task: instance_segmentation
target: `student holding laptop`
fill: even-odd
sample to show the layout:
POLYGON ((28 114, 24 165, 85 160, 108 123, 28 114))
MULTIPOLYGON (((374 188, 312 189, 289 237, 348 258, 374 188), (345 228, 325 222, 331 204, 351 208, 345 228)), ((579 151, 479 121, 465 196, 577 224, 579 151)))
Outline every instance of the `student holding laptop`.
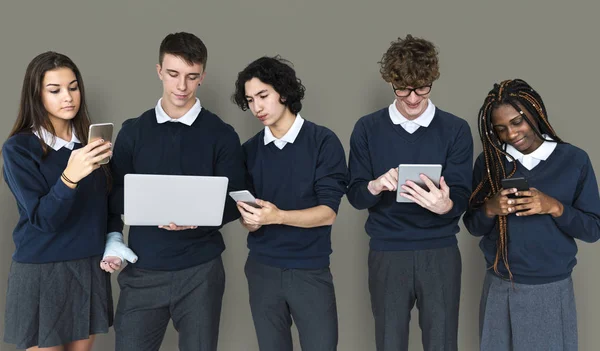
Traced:
MULTIPOLYGON (((116 351, 146 351, 159 349, 170 318, 179 334, 179 349, 183 351, 191 350, 214 351, 217 347, 220 315, 225 278, 221 255, 225 247, 219 227, 178 226, 178 223, 166 223, 160 226, 130 226, 129 246, 140 257, 135 265, 129 265, 120 273, 118 280, 121 290, 115 318, 116 351)), ((115 188, 111 197, 110 212, 122 214, 124 209, 123 187, 125 174, 143 174, 209 176, 223 176, 229 179, 229 190, 242 190, 245 185, 243 155, 238 135, 232 127, 201 105, 195 93, 205 77, 207 49, 201 40, 193 34, 180 32, 166 36, 161 44, 157 72, 163 86, 163 94, 156 106, 136 118, 125 121, 117 137, 111 165, 115 188)), ((234 201, 227 199, 222 223, 225 224, 240 217, 234 201)), ((165 203, 164 211, 178 211, 182 203, 165 203)))
POLYGON ((250 304, 260 351, 291 351, 293 347, 291 330, 292 318, 297 326, 302 349, 306 351, 336 351, 338 337, 337 310, 332 276, 329 269, 329 257, 331 253, 331 228, 347 184, 347 170, 344 150, 338 138, 331 130, 304 119, 299 114, 305 89, 288 62, 278 57, 262 57, 251 63, 238 74, 233 99, 242 110, 250 109, 264 127, 261 131, 243 145, 252 193, 257 196, 255 207, 238 200, 238 208, 242 215, 242 223, 249 231, 248 239, 249 255, 245 268, 249 286, 250 304))
POLYGON ((461 260, 455 235, 459 230, 458 222, 467 205, 470 194, 473 153, 473 143, 469 126, 465 121, 434 106, 429 98, 433 83, 439 76, 437 50, 431 42, 408 35, 393 42, 382 58, 380 72, 395 94, 395 99, 390 106, 363 117, 356 123, 350 142, 349 170, 351 177, 347 195, 350 203, 358 209, 368 209, 370 214, 364 227, 371 238, 369 258, 369 286, 375 323, 376 345, 378 351, 408 350, 410 312, 417 302, 424 350, 457 350, 457 338, 461 275, 461 260), (426 188, 414 184, 420 179, 398 179, 399 164, 429 164, 442 166, 439 188, 423 174, 419 175, 426 188), (412 203, 397 203, 397 191, 403 192, 399 196, 410 199, 412 203))

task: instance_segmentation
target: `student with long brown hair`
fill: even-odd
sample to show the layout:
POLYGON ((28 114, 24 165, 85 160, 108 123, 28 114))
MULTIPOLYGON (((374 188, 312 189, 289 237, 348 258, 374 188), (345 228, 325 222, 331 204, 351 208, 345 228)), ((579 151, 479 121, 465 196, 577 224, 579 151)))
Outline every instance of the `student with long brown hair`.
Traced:
POLYGON ((597 182, 591 162, 585 151, 562 141, 551 126, 545 106, 539 94, 523 80, 515 79, 496 84, 488 94, 480 111, 478 123, 483 151, 476 161, 473 173, 473 191, 464 222, 471 234, 482 237, 480 246, 484 254, 488 270, 484 284, 480 308, 480 350, 577 350, 577 320, 571 272, 576 263, 577 239, 587 242, 596 242, 600 237, 600 199, 597 182), (530 190, 502 189, 502 178, 525 177, 530 190))
POLYGON ((104 250, 107 230, 117 231, 121 227, 120 217, 109 218, 107 201, 110 184, 110 171, 97 163, 111 154, 111 142, 99 140, 86 145, 90 122, 86 105, 83 81, 79 70, 68 56, 53 52, 45 52, 35 57, 28 66, 25 74, 17 120, 2 148, 4 178, 17 202, 19 220, 13 232, 15 250, 9 276, 6 304, 4 340, 20 348, 49 350, 82 351, 91 349, 95 334, 107 332, 113 319, 110 276, 101 269, 100 264, 104 250))

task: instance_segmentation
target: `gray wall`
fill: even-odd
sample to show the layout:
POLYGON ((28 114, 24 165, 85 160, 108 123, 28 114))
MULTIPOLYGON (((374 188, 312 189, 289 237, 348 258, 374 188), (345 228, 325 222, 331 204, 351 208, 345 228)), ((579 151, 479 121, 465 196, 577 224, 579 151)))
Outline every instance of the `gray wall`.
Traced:
MULTIPOLYGON (((293 62, 307 89, 303 117, 330 128, 337 133, 347 150, 352 126, 359 117, 389 104, 393 98, 391 90, 379 76, 377 62, 392 40, 408 33, 432 40, 440 49, 441 79, 433 85, 432 98, 436 105, 466 119, 477 137, 476 116, 482 101, 494 82, 519 76, 532 84, 544 98, 552 122, 561 137, 586 150, 600 173, 600 148, 597 138, 600 125, 594 103, 600 76, 595 66, 598 61, 597 35, 600 31, 597 4, 575 1, 552 5, 543 0, 482 2, 475 0, 448 1, 443 3, 386 1, 356 2, 339 0, 321 1, 157 1, 94 1, 3 1, 0 5, 0 34, 1 58, 0 105, 4 109, 0 123, 0 139, 4 140, 15 119, 25 66, 38 53, 51 49, 69 55, 83 71, 92 118, 96 122, 113 122, 117 125, 154 106, 161 93, 161 85, 155 72, 159 43, 166 34, 177 31, 190 31, 203 38, 209 50, 207 78, 198 92, 203 104, 236 128, 243 141, 261 129, 259 123, 247 112, 240 111, 229 100, 237 72, 253 59, 263 55, 280 54, 293 62)), ((344 198, 333 232, 332 268, 337 294, 340 324, 340 350, 374 350, 374 335, 367 283, 367 261, 368 239, 363 229, 366 213, 353 210, 344 198)), ((249 308, 247 286, 242 267, 247 254, 244 231, 237 222, 226 226, 223 232, 228 247, 223 256, 227 273, 227 283, 221 323, 220 350, 258 350, 249 308)), ((597 350, 600 338, 595 326, 600 322, 600 283, 595 269, 599 264, 598 245, 580 245, 579 263, 574 272, 581 350, 597 350)), ((477 240, 464 230, 458 235, 463 259, 463 277, 459 341, 461 350, 475 350, 478 338, 477 318, 484 264, 477 240)), ((6 283, 13 248, 11 233, 17 219, 15 201, 3 181, 0 185, 0 290, 0 310, 4 310, 6 283)), ((410 350, 422 350, 416 312, 411 330, 410 350)), ((113 350, 114 332, 98 337, 95 350, 113 350)), ((161 350, 176 350, 176 335, 170 326, 161 350)), ((0 343, 0 351, 13 350, 12 346, 0 343)), ((480 141, 475 139, 476 154, 481 150, 480 141)), ((118 288, 114 280, 114 297, 118 298, 118 288)))

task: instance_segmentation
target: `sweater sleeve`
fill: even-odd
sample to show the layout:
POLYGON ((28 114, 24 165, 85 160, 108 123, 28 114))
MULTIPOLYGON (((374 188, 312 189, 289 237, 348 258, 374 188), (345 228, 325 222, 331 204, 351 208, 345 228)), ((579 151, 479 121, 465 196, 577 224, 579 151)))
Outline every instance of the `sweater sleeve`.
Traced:
POLYGON ((314 188, 318 199, 319 205, 325 205, 329 207, 337 213, 342 198, 345 192, 348 183, 347 176, 347 169, 345 155, 342 144, 332 131, 324 140, 320 148, 316 167, 314 188))
POLYGON ((598 185, 590 159, 586 156, 586 161, 581 171, 576 190, 573 202, 570 204, 563 203, 564 210, 562 215, 553 219, 557 225, 564 233, 568 235, 586 242, 596 242, 600 237, 600 199, 598 185))
MULTIPOLYGON (((492 231, 496 230, 496 217, 489 218, 485 213, 482 206, 475 208, 471 205, 469 205, 463 218, 463 221, 468 231, 475 236, 482 236, 489 235, 492 231)), ((485 169, 483 156, 480 156, 477 160, 474 166, 472 180, 473 178, 472 188, 476 189, 483 178, 485 169)))
POLYGON ((373 172, 369 149, 367 134, 363 124, 362 118, 356 124, 352 133, 350 140, 349 167, 348 165, 350 179, 347 194, 347 198, 352 206, 360 210, 370 208, 376 205, 381 198, 381 194, 377 195, 371 194, 367 187, 369 182, 379 176, 374 175, 373 172))
POLYGON ((4 175, 7 183, 14 195, 19 206, 26 212, 29 222, 39 231, 53 233, 58 231, 67 219, 74 205, 77 188, 72 189, 65 185, 60 178, 48 189, 48 185, 39 168, 30 150, 22 145, 12 142, 6 142, 2 151, 4 163, 4 175))
POLYGON ((453 202, 453 206, 451 210, 440 217, 445 218, 451 218, 460 217, 467 208, 471 192, 473 157, 473 141, 470 129, 467 123, 463 121, 461 126, 458 131, 454 144, 449 151, 446 162, 446 166, 442 175, 450 189, 450 198, 453 202))
POLYGON ((129 173, 133 173, 133 151, 134 143, 131 137, 127 134, 126 121, 119 132, 114 145, 113 152, 113 156, 110 163, 113 185, 109 197, 109 208, 108 215, 109 219, 108 226, 108 232, 122 232, 123 224, 121 216, 124 212, 124 176, 129 173))
MULTIPOLYGON (((232 128, 227 134, 220 138, 220 142, 217 147, 215 164, 214 168, 215 176, 224 176, 229 179, 228 186, 228 193, 232 191, 237 191, 246 189, 246 175, 244 161, 244 156, 238 135, 232 128)), ((239 218, 240 214, 237 208, 236 203, 231 197, 227 195, 225 205, 222 224, 224 225, 239 218)))

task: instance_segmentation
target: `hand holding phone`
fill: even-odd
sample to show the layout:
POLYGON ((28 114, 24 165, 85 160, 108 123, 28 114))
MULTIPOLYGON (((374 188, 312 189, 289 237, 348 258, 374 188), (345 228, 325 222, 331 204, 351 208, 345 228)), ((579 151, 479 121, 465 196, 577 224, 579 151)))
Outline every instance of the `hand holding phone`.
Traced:
MULTIPOLYGON (((102 139, 106 141, 104 142, 110 143, 112 139, 113 130, 114 126, 113 123, 101 123, 99 124, 91 124, 89 128, 88 135, 88 144, 90 144, 97 140, 102 139)), ((98 164, 101 165, 107 164, 110 160, 110 156, 107 157, 99 161, 98 164)))
POLYGON ((243 190, 241 191, 235 191, 229 192, 230 197, 232 197, 236 202, 240 201, 245 203, 250 206, 257 208, 261 208, 261 206, 256 203, 256 198, 247 190, 243 190))
MULTIPOLYGON (((522 177, 518 177, 514 178, 506 178, 501 180, 501 182, 503 189, 511 189, 516 188, 518 192, 519 191, 525 191, 530 189, 526 178, 522 177)), ((510 194, 506 197, 513 198, 518 198, 514 194, 510 194)))

